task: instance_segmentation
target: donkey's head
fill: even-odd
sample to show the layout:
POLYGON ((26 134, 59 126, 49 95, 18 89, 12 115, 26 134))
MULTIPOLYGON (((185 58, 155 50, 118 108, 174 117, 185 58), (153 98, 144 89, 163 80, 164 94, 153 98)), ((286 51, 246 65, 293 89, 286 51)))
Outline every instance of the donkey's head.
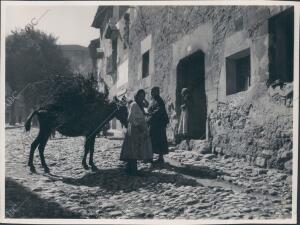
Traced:
POLYGON ((116 97, 114 97, 113 100, 113 102, 116 106, 116 111, 115 116, 121 123, 121 124, 127 128, 128 122, 128 111, 126 98, 122 98, 122 100, 120 100, 116 97))

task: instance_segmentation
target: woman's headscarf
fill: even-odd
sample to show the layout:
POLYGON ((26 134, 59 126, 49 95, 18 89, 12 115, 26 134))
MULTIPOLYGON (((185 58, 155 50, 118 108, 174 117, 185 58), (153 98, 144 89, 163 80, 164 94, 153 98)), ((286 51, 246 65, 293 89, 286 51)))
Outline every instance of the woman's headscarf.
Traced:
POLYGON ((191 99, 190 99, 191 97, 190 92, 188 88, 182 88, 181 94, 183 103, 186 104, 188 104, 189 103, 191 99))
POLYGON ((138 96, 142 94, 146 95, 145 94, 145 91, 143 89, 139 89, 135 95, 134 94, 134 99, 135 101, 139 106, 145 115, 145 113, 143 103, 144 102, 139 102, 138 100, 138 96))
POLYGON ((187 88, 182 88, 181 95, 183 96, 189 94, 189 89, 187 88))

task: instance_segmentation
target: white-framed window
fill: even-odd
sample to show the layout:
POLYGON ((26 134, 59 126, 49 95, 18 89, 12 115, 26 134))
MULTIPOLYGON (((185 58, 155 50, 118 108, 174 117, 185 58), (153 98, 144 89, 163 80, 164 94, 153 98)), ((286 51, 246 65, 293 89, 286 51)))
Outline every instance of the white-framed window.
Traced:
POLYGON ((249 87, 251 84, 251 69, 250 49, 248 48, 244 50, 243 50, 232 55, 226 58, 226 95, 234 94, 242 91, 246 91, 249 87))
POLYGON ((150 68, 153 63, 151 61, 153 57, 151 57, 152 52, 151 49, 152 41, 152 37, 150 33, 141 43, 141 75, 142 79, 147 77, 150 75, 151 69, 152 68, 150 68))

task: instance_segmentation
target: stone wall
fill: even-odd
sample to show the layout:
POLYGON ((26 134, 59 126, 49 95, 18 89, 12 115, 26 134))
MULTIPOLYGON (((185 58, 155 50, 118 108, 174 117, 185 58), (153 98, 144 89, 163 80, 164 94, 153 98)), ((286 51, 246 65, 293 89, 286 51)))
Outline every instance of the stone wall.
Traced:
MULTIPOLYGON (((130 99, 139 88, 145 89, 149 100, 151 86, 159 86, 170 117, 170 123, 167 131, 169 140, 174 140, 179 118, 178 112, 176 112, 177 80, 177 66, 181 60, 199 51, 204 53, 206 107, 209 121, 206 138, 210 137, 208 131, 212 134, 211 145, 216 153, 247 157, 251 161, 261 166, 270 166, 282 168, 291 157, 292 141, 292 109, 272 100, 267 87, 266 82, 269 78, 269 19, 291 6, 152 6, 136 6, 129 9, 130 19, 128 49, 123 49, 123 41, 118 39, 118 50, 119 64, 128 58, 128 81, 126 94, 130 99), (231 95, 226 94, 226 82, 231 82, 226 77, 226 58, 245 50, 249 51, 251 64, 250 85, 249 90, 231 95), (142 57, 146 47, 150 53, 149 71, 150 75, 143 79, 141 73, 142 57)), ((124 20, 118 22, 122 38, 123 34, 124 20)), ((110 92, 115 93, 119 90, 113 86, 110 92)))
POLYGON ((274 101, 268 93, 264 83, 260 83, 248 93, 241 93, 234 95, 224 103, 219 103, 217 110, 210 113, 209 118, 212 146, 213 153, 224 155, 228 155, 245 158, 251 163, 260 167, 275 167, 277 168, 291 170, 293 127, 293 119, 292 110, 284 105, 274 101))
POLYGON ((129 53, 129 79, 128 88, 131 95, 138 88, 143 88, 147 91, 153 86, 157 86, 161 87, 162 95, 166 102, 169 113, 172 116, 168 134, 169 138, 172 138, 178 118, 175 111, 176 97, 176 70, 179 60, 199 50, 205 53, 205 85, 208 111, 217 107, 217 102, 222 101, 226 101, 227 97, 225 92, 226 88, 225 60, 227 56, 243 49, 250 48, 251 54, 251 83, 254 84, 264 81, 268 79, 268 19, 274 15, 287 8, 289 6, 264 7, 266 6, 222 6, 218 7, 206 6, 174 6, 140 7, 131 10, 136 13, 131 13, 130 44, 132 44, 129 53), (141 79, 139 68, 142 60, 141 53, 141 41, 149 35, 152 35, 152 44, 151 48, 154 53, 154 74, 145 79, 141 79))

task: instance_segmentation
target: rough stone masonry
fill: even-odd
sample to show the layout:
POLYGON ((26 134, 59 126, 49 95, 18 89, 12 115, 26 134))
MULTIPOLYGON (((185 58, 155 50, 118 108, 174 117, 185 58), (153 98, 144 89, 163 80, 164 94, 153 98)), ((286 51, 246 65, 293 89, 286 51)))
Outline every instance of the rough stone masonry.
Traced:
POLYGON ((244 95, 236 96, 224 103, 219 103, 217 111, 211 113, 209 118, 212 135, 212 148, 215 153, 229 155, 246 158, 248 162, 260 167, 274 167, 287 170, 291 173, 292 169, 292 113, 291 108, 274 103, 266 91, 264 85, 260 85, 249 93, 244 93, 244 95))
MULTIPOLYGON (((117 19, 120 34, 118 39, 117 52, 118 66, 126 59, 128 63, 128 82, 123 85, 127 90, 127 94, 131 97, 137 89, 144 88, 148 93, 153 86, 160 86, 161 94, 166 103, 171 122, 168 128, 168 137, 170 141, 174 140, 180 114, 180 94, 181 88, 190 86, 195 96, 194 102, 195 126, 203 126, 201 130, 206 130, 200 137, 210 141, 209 145, 214 153, 243 157, 254 164, 261 167, 274 167, 291 171, 292 165, 292 107, 293 57, 293 6, 283 6, 135 6, 128 9, 126 18, 119 15, 117 19), (129 34, 125 49, 121 38, 129 34), (149 67, 147 76, 143 76, 144 64, 149 67), (200 77, 193 76, 193 70, 198 70, 200 77), (202 118, 197 120, 197 115, 202 118)), ((111 89, 113 94, 117 94, 118 90, 114 85, 111 89)), ((103 39, 103 47, 107 41, 103 39)), ((105 75, 105 70, 100 73, 105 75)), ((102 63, 106 61, 104 57, 102 63)))

